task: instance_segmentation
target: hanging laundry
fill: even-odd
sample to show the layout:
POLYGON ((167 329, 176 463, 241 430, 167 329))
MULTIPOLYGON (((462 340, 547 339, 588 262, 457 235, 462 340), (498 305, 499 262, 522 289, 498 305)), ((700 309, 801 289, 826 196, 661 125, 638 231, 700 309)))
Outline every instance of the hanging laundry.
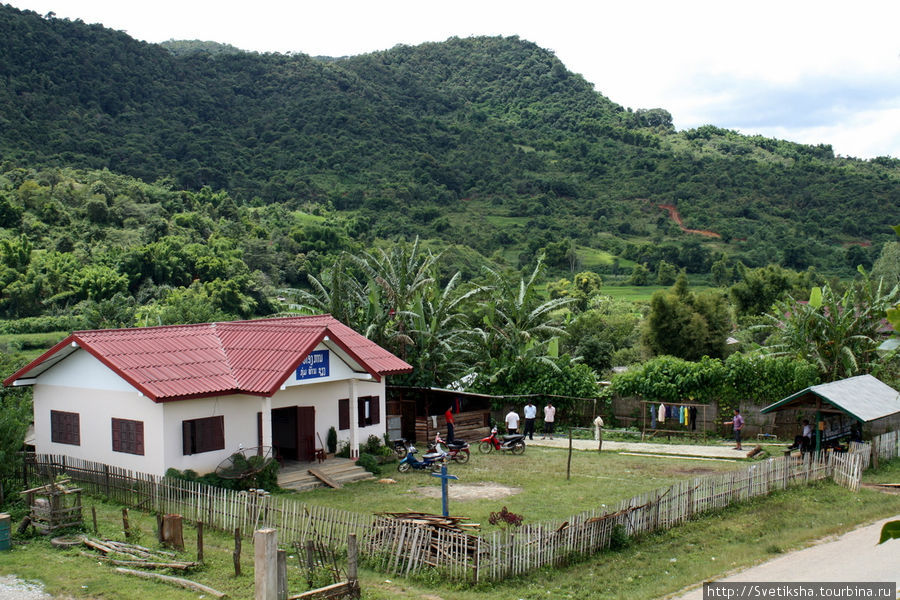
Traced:
POLYGON ((696 430, 697 411, 697 407, 691 407, 690 410, 690 414, 691 428, 692 430, 696 430))
POLYGON ((681 407, 683 408, 684 418, 684 424, 686 428, 689 428, 690 424, 690 417, 689 408, 685 406, 686 407, 681 407))
POLYGON ((683 425, 684 423, 684 408, 685 407, 681 406, 677 408, 677 411, 679 420, 679 424, 683 425))
POLYGON ((657 409, 656 405, 650 405, 649 407, 651 419, 651 428, 657 428, 657 409))
POLYGON ((664 404, 660 404, 658 411, 658 423, 663 424, 665 423, 667 408, 664 404))

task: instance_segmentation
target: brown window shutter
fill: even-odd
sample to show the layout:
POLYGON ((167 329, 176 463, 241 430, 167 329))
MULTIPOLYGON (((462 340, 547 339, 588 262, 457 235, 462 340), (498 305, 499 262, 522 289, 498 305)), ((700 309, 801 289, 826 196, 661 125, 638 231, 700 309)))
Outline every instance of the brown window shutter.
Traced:
POLYGON ((380 424, 380 397, 376 396, 370 396, 369 400, 370 404, 370 421, 372 425, 380 424))
POLYGON ((263 413, 258 411, 257 416, 257 435, 258 447, 263 447, 263 413))
POLYGON ((209 450, 220 450, 225 448, 224 416, 213 417, 211 425, 212 425, 212 446, 209 450))
POLYGON ((364 427, 367 425, 365 415, 365 409, 367 398, 365 397, 358 397, 358 427, 364 427))
POLYGON ((339 399, 339 430, 346 430, 350 429, 350 420, 349 397, 344 399, 339 399))
POLYGON ((144 456, 144 425, 143 421, 135 421, 134 434, 134 438, 133 453, 144 456))
POLYGON ((193 439, 193 421, 189 420, 182 421, 183 439, 183 455, 192 455, 193 439))
POLYGON ((122 452, 121 420, 113 418, 111 421, 112 443, 112 450, 116 452, 122 452))

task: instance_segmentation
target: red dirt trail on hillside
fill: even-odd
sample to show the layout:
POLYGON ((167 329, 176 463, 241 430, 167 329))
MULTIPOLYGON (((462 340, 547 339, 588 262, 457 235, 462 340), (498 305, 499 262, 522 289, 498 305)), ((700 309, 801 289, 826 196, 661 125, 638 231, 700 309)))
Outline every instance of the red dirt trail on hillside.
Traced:
POLYGON ((722 236, 714 231, 691 229, 685 227, 676 207, 670 204, 659 204, 658 207, 668 211, 671 219, 676 223, 683 232, 687 233, 696 234, 712 238, 719 238, 722 236))

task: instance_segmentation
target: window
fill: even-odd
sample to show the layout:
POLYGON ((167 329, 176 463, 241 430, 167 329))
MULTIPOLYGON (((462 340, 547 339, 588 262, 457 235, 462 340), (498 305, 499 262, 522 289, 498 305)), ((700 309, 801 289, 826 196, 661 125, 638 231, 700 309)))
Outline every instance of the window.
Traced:
POLYGON ((140 421, 112 418, 112 447, 113 451, 140 455, 144 455, 144 423, 140 421))
POLYGON ((224 416, 218 416, 205 418, 182 421, 183 435, 183 455, 189 455, 225 449, 224 434, 224 416))
POLYGON ((349 397, 344 399, 339 399, 339 430, 346 430, 350 429, 350 418, 349 397))
POLYGON ((51 441, 55 443, 69 444, 79 446, 80 444, 80 418, 79 413, 75 413, 51 410, 51 441))
POLYGON ((371 425, 375 425, 380 423, 380 397, 376 396, 363 396, 358 398, 358 426, 363 427, 371 425))

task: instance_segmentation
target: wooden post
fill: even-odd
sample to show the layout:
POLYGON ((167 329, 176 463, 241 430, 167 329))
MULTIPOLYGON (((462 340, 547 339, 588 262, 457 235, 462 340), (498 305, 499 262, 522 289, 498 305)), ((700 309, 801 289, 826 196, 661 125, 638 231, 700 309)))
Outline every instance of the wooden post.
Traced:
POLYGON ((178 514, 168 514, 163 517, 163 542, 179 550, 184 550, 183 527, 183 522, 182 515, 178 514))
POLYGON ((255 600, 277 600, 277 530, 270 528, 254 531, 254 562, 255 584, 255 600))
POLYGON ((157 513, 156 517, 157 525, 157 538, 160 543, 164 542, 163 529, 163 516, 161 513, 157 513))
POLYGON ((202 521, 197 521, 197 562, 203 563, 203 553, 204 549, 203 536, 203 531, 204 525, 202 521))
POLYGON ((573 429, 569 428, 568 435, 568 448, 567 471, 567 480, 571 479, 570 478, 570 474, 572 453, 572 447, 573 443, 572 434, 572 430, 573 429))
POLYGON ((351 596, 355 598, 359 598, 358 567, 358 551, 356 534, 352 533, 348 535, 348 546, 347 550, 348 554, 347 578, 351 596))
POLYGON ((315 565, 314 556, 314 550, 315 548, 313 540, 307 540, 305 547, 306 547, 307 580, 309 588, 313 586, 313 573, 315 565))
POLYGON ((125 506, 122 509, 122 515, 124 533, 127 540, 131 537, 131 535, 128 515, 128 510, 125 506))
POLYGON ((103 465, 104 469, 105 491, 105 495, 108 500, 110 496, 110 482, 109 465, 103 465))
POLYGON ((98 527, 97 520, 96 507, 92 505, 91 510, 92 512, 93 530, 96 536, 98 533, 98 527))
POLYGON ((239 527, 234 530, 235 549, 233 553, 233 559, 235 574, 235 576, 241 576, 241 563, 240 559, 241 551, 241 533, 239 527))
POLYGON ((277 561, 276 569, 277 573, 277 600, 286 600, 288 595, 287 574, 287 562, 286 564, 287 551, 278 549, 276 557, 277 561))

